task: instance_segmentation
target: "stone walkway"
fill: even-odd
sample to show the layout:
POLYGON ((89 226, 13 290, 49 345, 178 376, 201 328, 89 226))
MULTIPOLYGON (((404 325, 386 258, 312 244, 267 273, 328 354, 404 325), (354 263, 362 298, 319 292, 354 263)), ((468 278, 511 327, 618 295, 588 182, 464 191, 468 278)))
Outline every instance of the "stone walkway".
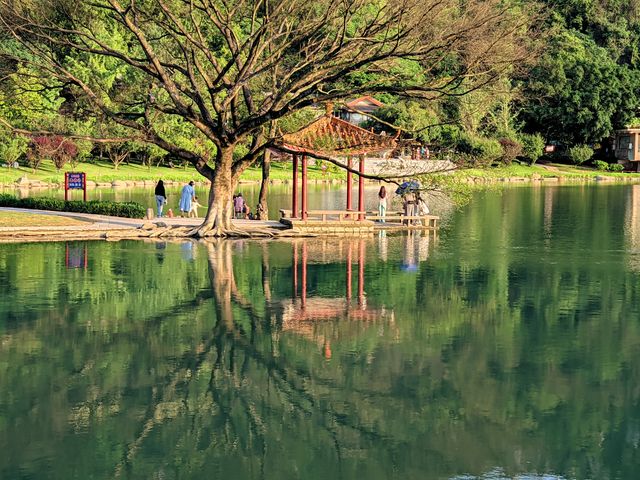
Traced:
MULTIPOLYGON (((159 231, 169 230, 165 227, 196 227, 202 223, 202 218, 160 218, 152 220, 135 219, 80 213, 25 209, 18 208, 0 207, 0 211, 4 211, 33 214, 46 216, 50 215, 69 218, 86 222, 86 226, 43 226, 39 225, 14 227, 0 227, 0 242, 72 240, 82 240, 126 237, 130 235, 134 237, 139 234, 135 231, 142 228, 159 231)), ((276 221, 233 220, 233 225, 240 230, 251 232, 268 229, 284 230, 288 227, 276 221)))

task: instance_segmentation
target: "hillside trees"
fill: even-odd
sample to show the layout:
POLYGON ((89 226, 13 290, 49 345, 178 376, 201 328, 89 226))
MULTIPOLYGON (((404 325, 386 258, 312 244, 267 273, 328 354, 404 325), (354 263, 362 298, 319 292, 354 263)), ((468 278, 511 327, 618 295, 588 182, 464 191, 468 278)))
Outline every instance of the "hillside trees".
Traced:
POLYGON ((319 0, 311 3, 300 0, 241 0, 229 3, 212 0, 160 0, 120 2, 116 0, 28 0, 24 2, 0 0, 2 65, 10 65, 18 81, 36 77, 42 85, 33 95, 55 94, 74 105, 75 114, 124 129, 133 141, 150 143, 195 166, 197 171, 212 182, 208 213, 198 235, 222 234, 230 228, 230 197, 241 173, 259 158, 273 140, 267 126, 307 107, 360 94, 392 93, 406 97, 437 98, 486 85, 525 58, 529 20, 503 1, 404 0, 398 1, 342 0, 319 0), (191 132, 191 142, 181 142, 166 125, 191 132))
POLYGON ((622 127, 637 114, 640 104, 640 2, 615 0, 577 1, 573 0, 547 1, 549 5, 547 19, 548 35, 547 46, 538 66, 527 76, 519 79, 527 99, 520 104, 525 129, 530 132, 540 132, 549 140, 556 140, 571 144, 598 142, 612 134, 614 129, 622 127))

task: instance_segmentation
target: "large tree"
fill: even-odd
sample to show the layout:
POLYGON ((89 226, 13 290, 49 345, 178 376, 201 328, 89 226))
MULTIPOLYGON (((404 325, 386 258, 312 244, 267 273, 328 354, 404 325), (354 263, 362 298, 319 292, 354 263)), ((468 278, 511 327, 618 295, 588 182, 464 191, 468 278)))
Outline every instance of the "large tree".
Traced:
MULTIPOLYGON (((489 83, 525 58, 530 31, 528 15, 523 15, 517 2, 498 0, 325 0, 29 0, 0 0, 2 64, 11 66, 14 81, 37 78, 38 91, 47 96, 54 90, 83 118, 95 118, 100 125, 110 124, 125 128, 133 139, 153 144, 194 165, 198 172, 211 181, 210 208, 198 235, 223 234, 231 227, 230 198, 242 172, 259 158, 274 140, 270 124, 303 109, 355 95, 385 92, 430 99, 445 95, 459 95, 489 83), (191 142, 182 141, 185 129, 191 133, 191 142)), ((39 125, 22 125, 35 130, 39 125)))

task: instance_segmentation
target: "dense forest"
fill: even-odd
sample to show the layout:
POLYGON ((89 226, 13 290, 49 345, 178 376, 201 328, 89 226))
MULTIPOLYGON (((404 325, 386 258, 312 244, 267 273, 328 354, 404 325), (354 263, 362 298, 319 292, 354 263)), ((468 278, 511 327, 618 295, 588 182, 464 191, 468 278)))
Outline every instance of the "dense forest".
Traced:
POLYGON ((387 105, 378 112, 379 124, 398 128, 428 144, 488 164, 520 158, 537 161, 545 144, 559 145, 560 160, 586 161, 592 154, 577 150, 571 156, 569 146, 589 147, 602 157, 615 129, 639 123, 640 91, 640 2, 615 0, 573 0, 465 2, 469 5, 456 10, 451 2, 399 2, 399 7, 363 0, 344 2, 323 1, 310 8, 299 2, 239 1, 229 8, 224 2, 199 1, 190 13, 182 1, 133 2, 127 10, 114 1, 80 2, 49 0, 42 2, 0 2, 4 20, 0 32, 0 154, 3 161, 24 160, 37 166, 43 157, 60 164, 100 156, 117 164, 130 156, 150 164, 161 162, 167 153, 194 164, 201 174, 212 176, 205 164, 220 166, 222 151, 229 147, 234 161, 230 182, 247 165, 260 160, 269 136, 299 127, 313 117, 320 102, 349 100, 359 94, 372 94, 387 105), (223 80, 228 71, 217 71, 224 57, 245 61, 244 70, 256 69, 246 81, 239 72, 232 81, 223 80), (258 23, 266 32, 269 21, 287 24, 294 19, 300 23, 299 30, 288 29, 286 44, 257 30, 258 23), (399 50, 386 50, 389 39, 378 39, 390 27, 407 30, 395 37, 399 50), (61 133, 60 137, 15 135, 11 128, 61 133), (359 34, 378 44, 375 54, 353 41, 359 34), (232 47, 245 38, 265 43, 256 50, 232 47), (282 85, 297 81, 315 85, 302 92, 282 85), (401 18, 410 14, 426 25, 419 28, 401 18), (348 40, 337 46, 324 42, 333 35, 348 40), (251 54, 269 59, 262 64, 249 62, 251 54), (163 50, 176 61, 162 60, 163 50), (106 138, 112 140, 104 144, 89 140, 106 138), (200 83, 206 83, 205 95, 200 95, 200 83), (219 78, 211 78, 208 62, 219 78), (350 7, 342 12, 336 5, 342 3, 350 7), (322 12, 325 16, 318 21, 311 16, 322 12), (268 100, 279 95, 281 103, 268 100))

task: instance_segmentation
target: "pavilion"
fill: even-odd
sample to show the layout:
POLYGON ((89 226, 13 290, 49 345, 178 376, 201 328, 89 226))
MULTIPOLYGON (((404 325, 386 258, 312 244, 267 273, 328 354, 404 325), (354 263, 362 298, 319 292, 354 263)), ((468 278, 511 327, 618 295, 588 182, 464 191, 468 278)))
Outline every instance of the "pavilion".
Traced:
POLYGON ((310 215, 307 206, 307 158, 327 158, 346 157, 347 183, 346 211, 319 211, 325 220, 327 215, 338 215, 341 222, 346 219, 365 222, 364 185, 365 159, 367 154, 391 151, 397 148, 397 138, 378 134, 352 124, 333 115, 331 105, 327 105, 327 113, 296 132, 282 135, 274 148, 283 152, 291 154, 293 158, 293 190, 292 194, 291 219, 306 222, 310 215), (353 173, 358 174, 358 199, 357 212, 354 213, 352 193, 353 173), (298 205, 298 172, 300 163, 302 164, 301 175, 301 206, 298 205), (358 168, 354 169, 353 162, 354 156, 359 159, 358 168), (353 212, 357 219, 351 217, 348 212, 353 212))

